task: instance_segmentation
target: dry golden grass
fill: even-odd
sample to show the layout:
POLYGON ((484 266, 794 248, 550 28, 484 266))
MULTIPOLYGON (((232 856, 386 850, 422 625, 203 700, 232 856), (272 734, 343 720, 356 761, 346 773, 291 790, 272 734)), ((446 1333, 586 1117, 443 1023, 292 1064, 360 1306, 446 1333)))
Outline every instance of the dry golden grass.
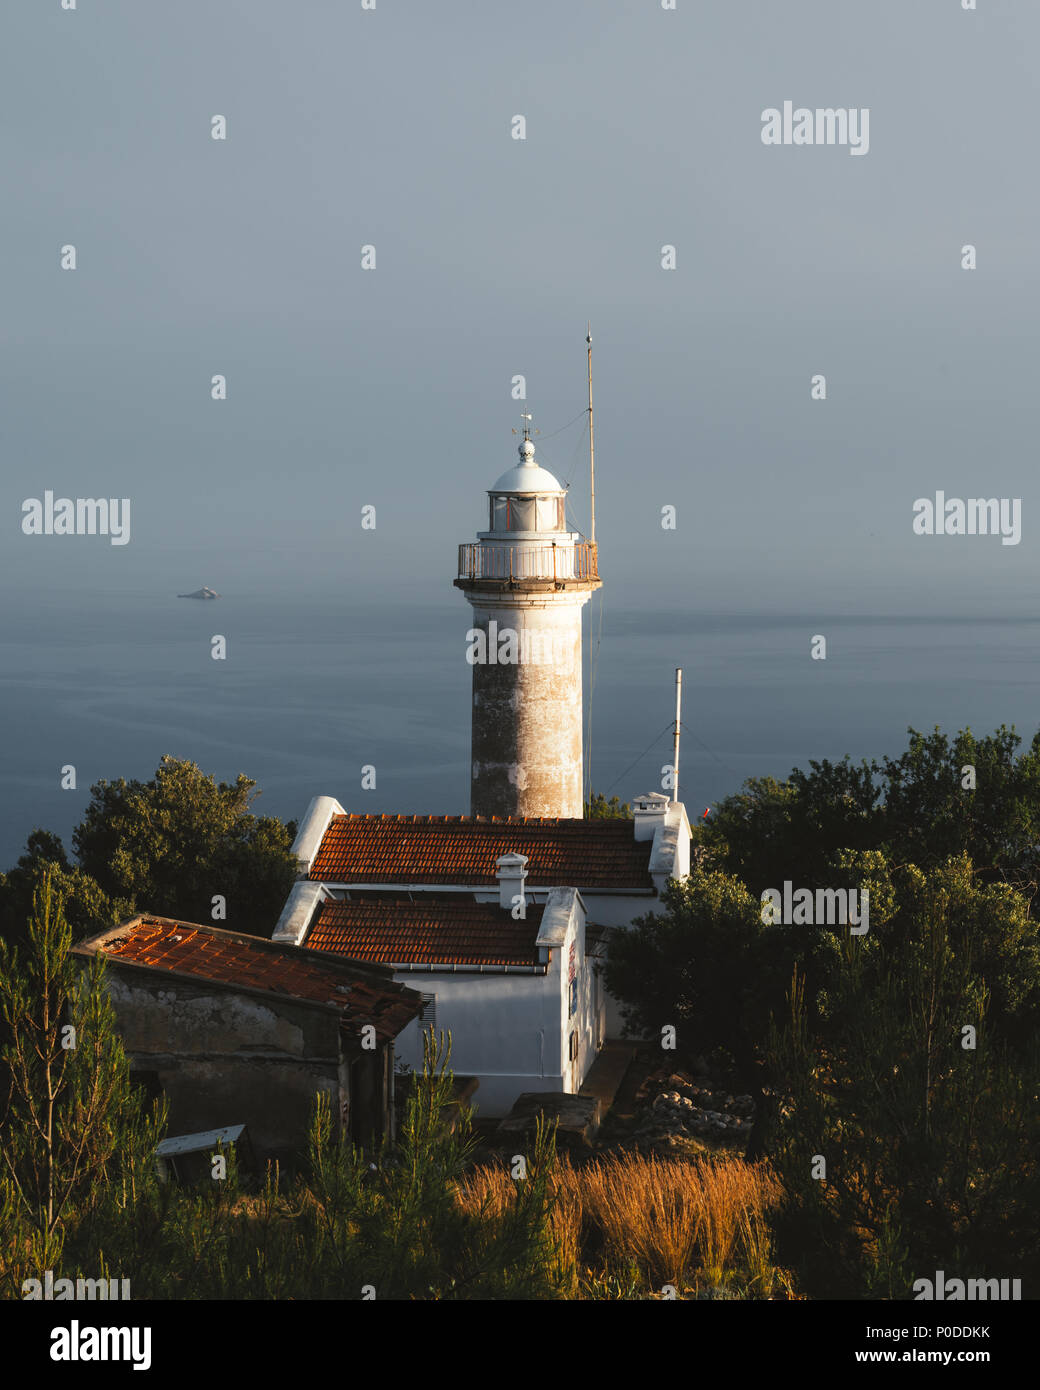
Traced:
POLYGON ((585 1206, 605 1237, 607 1262, 620 1265, 633 1260, 652 1282, 677 1284, 692 1263, 702 1205, 697 1172, 693 1164, 674 1164, 651 1157, 620 1158, 610 1157, 589 1165, 580 1175, 585 1206))
MULTIPOLYGON (((731 1156, 709 1156, 683 1161, 640 1155, 606 1156, 575 1169, 565 1157, 557 1161, 551 1178, 555 1201, 550 1224, 558 1262, 568 1281, 576 1288, 583 1270, 593 1263, 608 1271, 630 1271, 634 1265, 653 1288, 664 1285, 721 1287, 735 1274, 753 1295, 769 1297, 779 1281, 771 1262, 768 1212, 779 1196, 779 1184, 764 1163, 752 1164, 731 1156)), ((515 1197, 515 1183, 505 1166, 490 1165, 474 1170, 458 1188, 458 1202, 471 1213, 500 1211, 515 1197)))

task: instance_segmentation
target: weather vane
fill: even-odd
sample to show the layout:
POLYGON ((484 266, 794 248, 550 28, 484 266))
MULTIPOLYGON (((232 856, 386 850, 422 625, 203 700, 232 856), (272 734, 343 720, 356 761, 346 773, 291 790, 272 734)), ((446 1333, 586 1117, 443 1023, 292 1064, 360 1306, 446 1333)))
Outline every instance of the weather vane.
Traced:
MULTIPOLYGON (((525 440, 529 440, 532 433, 530 423, 533 417, 530 413, 524 412, 520 415, 523 422, 521 429, 525 440)), ((517 430, 513 428, 512 433, 517 434, 517 430)), ((540 432, 536 430, 532 432, 536 434, 540 432)))

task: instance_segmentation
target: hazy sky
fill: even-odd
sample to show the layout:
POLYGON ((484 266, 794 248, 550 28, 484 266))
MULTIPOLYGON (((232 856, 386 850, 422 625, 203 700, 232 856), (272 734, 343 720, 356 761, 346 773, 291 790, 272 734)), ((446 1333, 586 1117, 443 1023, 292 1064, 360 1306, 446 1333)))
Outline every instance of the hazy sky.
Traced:
MULTIPOLYGON (((366 13, 358 0, 78 0, 5 0, 0 45, 2 432, 0 581, 9 602, 39 586, 105 593, 125 585, 168 593, 208 584, 225 593, 277 584, 304 593, 358 585, 373 597, 451 605, 456 547, 483 525, 484 491, 514 459, 512 375, 524 373, 534 422, 548 437, 583 410, 585 318, 595 337, 598 526, 605 604, 871 612, 1029 613, 1040 576, 1036 545, 1037 65, 1040 5, 986 0, 964 13, 958 0, 678 0, 674 13, 652 0, 385 0, 366 13), (22 536, 21 502, 49 487, 66 496, 130 496, 132 542, 22 536), (939 489, 949 496, 1022 498, 1022 542, 913 535, 912 501, 939 489), (870 108, 870 149, 764 146, 761 113, 788 100, 810 107, 870 108), (229 400, 210 400, 212 374, 227 374, 229 400), (59 270, 59 247, 75 244, 79 268, 59 270), (810 400, 812 374, 826 373, 828 400, 810 400), (377 531, 360 530, 361 505, 378 507, 377 531), (961 270, 962 244, 977 245, 978 269, 961 270), (227 141, 209 138, 213 115, 227 117, 227 141), (660 529, 663 505, 677 507, 677 531, 660 529), (361 270, 361 246, 376 246, 377 270, 361 270), (660 268, 662 245, 676 246, 677 269, 660 268), (526 117, 526 140, 510 138, 515 114, 526 117)), ((574 482, 574 512, 585 524, 587 486, 579 424, 539 445, 539 462, 574 482)))

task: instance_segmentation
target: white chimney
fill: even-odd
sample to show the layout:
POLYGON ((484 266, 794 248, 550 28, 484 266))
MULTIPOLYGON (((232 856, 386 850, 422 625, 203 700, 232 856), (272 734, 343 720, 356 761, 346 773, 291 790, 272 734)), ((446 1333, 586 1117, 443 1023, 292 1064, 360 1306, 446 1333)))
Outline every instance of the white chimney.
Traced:
POLYGON ((527 874, 528 857, 514 853, 501 856, 496 860, 500 892, 500 906, 510 910, 514 907, 514 898, 524 896, 524 884, 527 874))
POLYGON ((662 826, 670 803, 668 797, 659 793, 652 793, 634 798, 632 805, 634 822, 634 841, 653 840, 658 828, 662 826))

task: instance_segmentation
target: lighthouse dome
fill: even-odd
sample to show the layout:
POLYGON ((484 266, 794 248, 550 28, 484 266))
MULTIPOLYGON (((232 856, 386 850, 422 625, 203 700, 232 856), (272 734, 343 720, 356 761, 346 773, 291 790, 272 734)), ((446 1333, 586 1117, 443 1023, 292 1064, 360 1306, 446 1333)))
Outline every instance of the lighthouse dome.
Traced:
POLYGON ((525 438, 519 447, 520 463, 503 474, 489 491, 494 494, 515 493, 562 493, 566 491, 554 476, 535 462, 534 456, 535 450, 533 442, 525 438))

